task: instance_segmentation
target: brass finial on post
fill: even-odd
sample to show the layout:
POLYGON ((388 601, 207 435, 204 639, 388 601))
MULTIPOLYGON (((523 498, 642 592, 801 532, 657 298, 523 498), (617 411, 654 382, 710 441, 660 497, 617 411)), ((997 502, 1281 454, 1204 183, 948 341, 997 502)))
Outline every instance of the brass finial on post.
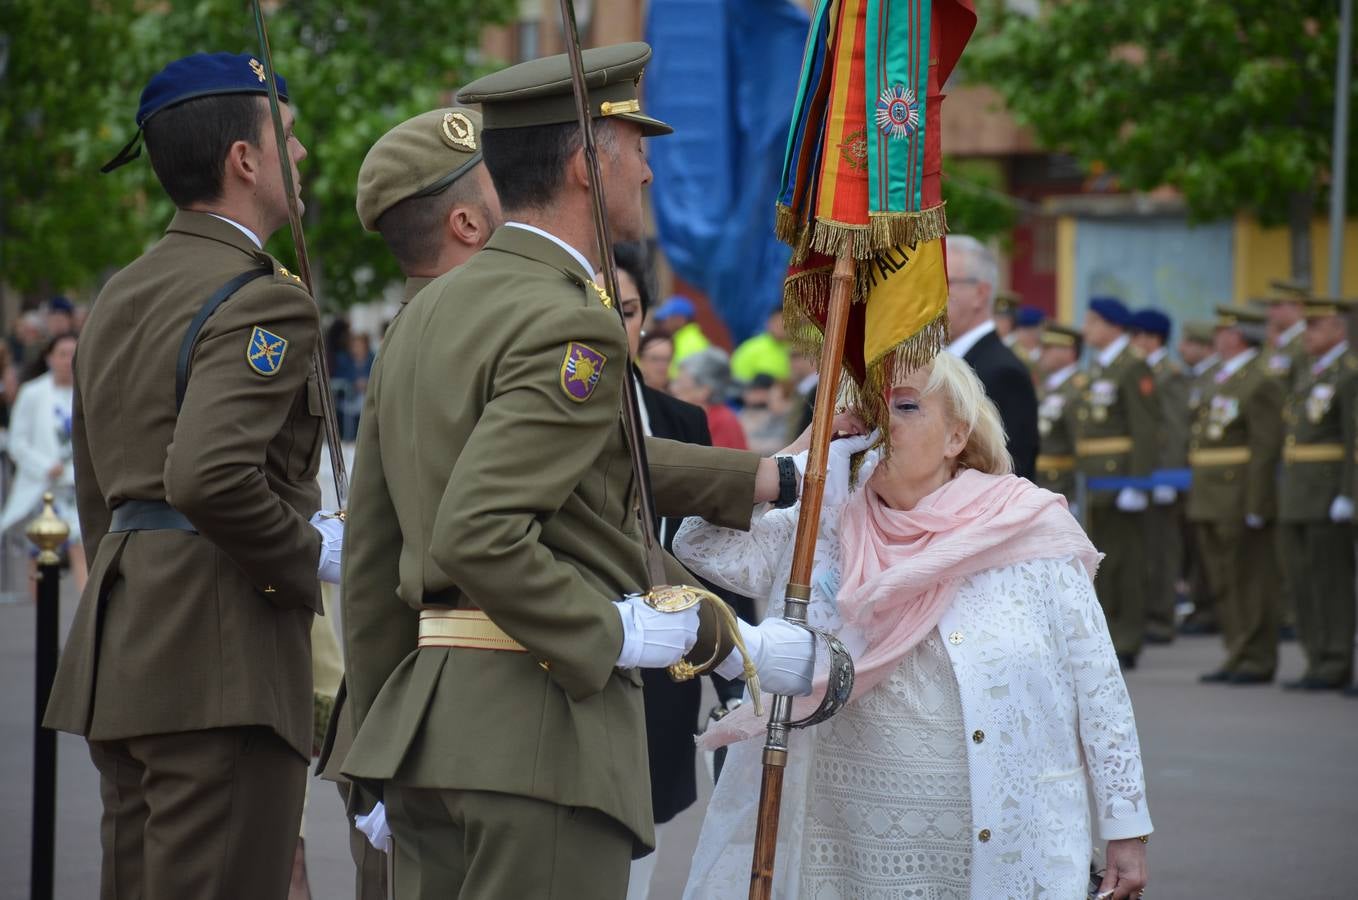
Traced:
POLYGON ((57 551, 69 538, 70 528, 56 513, 54 507, 54 496, 50 491, 43 495, 43 508, 41 513, 29 523, 25 530, 26 536, 40 550, 36 561, 39 566, 57 565, 61 562, 57 551))

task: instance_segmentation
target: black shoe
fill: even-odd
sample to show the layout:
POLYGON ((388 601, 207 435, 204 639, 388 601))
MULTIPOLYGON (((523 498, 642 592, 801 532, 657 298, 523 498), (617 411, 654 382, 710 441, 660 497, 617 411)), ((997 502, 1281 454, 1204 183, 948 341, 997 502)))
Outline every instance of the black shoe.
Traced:
POLYGON ((1225 683, 1231 680, 1231 673, 1223 669, 1213 671, 1204 674, 1199 677, 1199 682, 1204 683, 1225 683))
POLYGON ((1342 691, 1348 683, 1348 679, 1329 680, 1309 675, 1297 680, 1285 683, 1283 687, 1289 690, 1299 690, 1311 692, 1334 691, 1342 691))
POLYGON ((1133 654, 1118 653, 1117 658, 1120 665, 1123 670, 1134 670, 1136 667, 1137 656, 1133 654))
POLYGON ((1279 628, 1278 638, 1280 642, 1290 642, 1296 640, 1296 634, 1295 627, 1290 625, 1284 625, 1279 628))
POLYGON ((1274 677, 1272 673, 1264 674, 1258 673, 1238 672, 1230 675, 1228 679, 1229 684, 1237 686, 1248 686, 1268 684, 1272 682, 1274 677))
POLYGON ((1358 684, 1351 684, 1343 688, 1342 693, 1346 697, 1358 698, 1358 684))
POLYGON ((1219 633, 1218 627, 1212 623, 1199 621, 1187 620, 1179 626, 1179 634, 1185 636, 1202 636, 1215 635, 1219 633))
POLYGON ((1171 633, 1167 634, 1158 632, 1147 632, 1144 636, 1144 641, 1149 644, 1160 645, 1172 644, 1175 636, 1171 633))
POLYGON ((1310 676, 1304 676, 1304 677, 1283 682, 1281 684, 1282 689, 1286 691, 1297 691, 1310 690, 1309 686, 1312 680, 1310 676))

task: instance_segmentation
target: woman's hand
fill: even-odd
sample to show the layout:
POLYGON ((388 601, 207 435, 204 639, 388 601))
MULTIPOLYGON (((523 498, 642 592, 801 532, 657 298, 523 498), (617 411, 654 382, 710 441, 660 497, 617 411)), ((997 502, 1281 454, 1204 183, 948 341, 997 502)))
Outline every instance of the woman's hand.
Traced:
POLYGON ((1147 884, 1146 845, 1137 838, 1108 841, 1106 852, 1106 871, 1097 896, 1106 900, 1130 900, 1139 896, 1147 884))
MULTIPOLYGON (((832 436, 852 436, 866 434, 868 429, 864 422, 854 413, 846 412, 836 414, 832 427, 832 436)), ((794 441, 775 455, 780 456, 793 456, 809 450, 811 441, 811 434, 812 426, 808 426, 794 441)))

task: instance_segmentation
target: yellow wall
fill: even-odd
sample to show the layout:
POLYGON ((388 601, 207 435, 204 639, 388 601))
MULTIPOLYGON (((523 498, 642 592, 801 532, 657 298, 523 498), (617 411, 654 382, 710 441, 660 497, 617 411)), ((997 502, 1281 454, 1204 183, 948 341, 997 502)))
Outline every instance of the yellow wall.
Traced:
MULTIPOLYGON (((1291 277, 1289 233, 1286 228, 1263 228, 1250 216, 1241 216, 1236 219, 1234 238, 1234 298, 1237 303, 1268 294, 1270 280, 1291 277)), ((1328 293, 1329 263, 1329 229, 1327 220, 1317 218, 1312 224, 1312 283, 1316 292, 1321 294, 1328 293)), ((1350 220, 1346 223, 1344 242, 1344 268, 1340 292, 1346 296, 1358 296, 1358 221, 1350 220)))
POLYGON ((1075 291, 1076 269, 1075 264, 1077 221, 1073 216, 1060 216, 1057 221, 1057 305, 1056 312, 1058 322, 1073 323, 1075 319, 1075 291))

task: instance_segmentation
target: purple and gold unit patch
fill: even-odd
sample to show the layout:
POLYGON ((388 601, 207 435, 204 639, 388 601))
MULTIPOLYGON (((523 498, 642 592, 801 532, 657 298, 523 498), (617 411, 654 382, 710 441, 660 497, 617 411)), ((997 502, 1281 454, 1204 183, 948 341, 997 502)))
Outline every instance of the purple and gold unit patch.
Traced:
POLYGON ((573 341, 568 344, 560 372, 560 384, 567 396, 574 401, 582 403, 589 399, 595 390, 607 361, 607 357, 587 345, 573 341))

